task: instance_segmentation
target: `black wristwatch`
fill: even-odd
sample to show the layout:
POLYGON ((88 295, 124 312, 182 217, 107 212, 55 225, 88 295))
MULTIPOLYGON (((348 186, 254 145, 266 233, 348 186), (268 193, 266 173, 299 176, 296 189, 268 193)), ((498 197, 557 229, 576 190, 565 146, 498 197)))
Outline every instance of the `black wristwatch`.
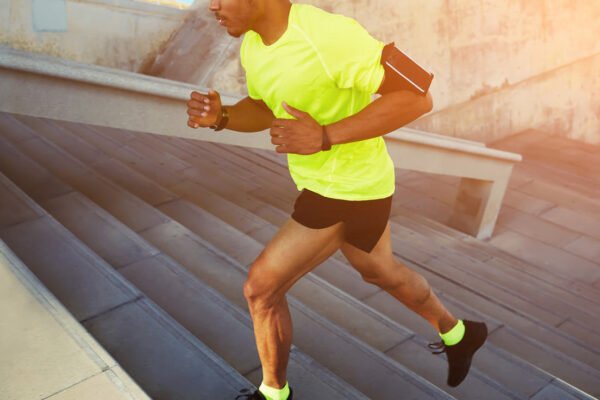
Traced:
POLYGON ((327 135, 326 128, 326 127, 324 124, 322 127, 322 147, 321 147, 323 151, 327 151, 331 149, 331 143, 327 135))
POLYGON ((217 124, 213 125, 210 126, 210 128, 216 131, 220 131, 224 129, 225 128, 227 124, 229 119, 229 115, 226 107, 222 106, 221 109, 221 117, 217 124))

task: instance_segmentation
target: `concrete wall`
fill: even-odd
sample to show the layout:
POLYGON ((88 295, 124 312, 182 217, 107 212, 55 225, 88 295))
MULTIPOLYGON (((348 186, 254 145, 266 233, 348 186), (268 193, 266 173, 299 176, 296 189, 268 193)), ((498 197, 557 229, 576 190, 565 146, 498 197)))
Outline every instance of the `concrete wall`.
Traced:
POLYGON ((0 42, 13 48, 52 55, 71 60, 133 71, 137 71, 149 54, 156 52, 163 43, 167 41, 173 31, 181 25, 188 11, 142 3, 131 0, 0 0, 0 42), (66 31, 40 31, 40 23, 33 20, 34 7, 45 4, 35 2, 64 3, 63 8, 66 12, 66 31))
POLYGON ((148 62, 143 66, 140 72, 151 75, 193 84, 203 87, 212 87, 223 93, 235 95, 246 94, 245 77, 239 61, 239 50, 241 41, 227 35, 226 30, 218 25, 213 14, 208 11, 209 0, 197 0, 195 5, 196 9, 189 13, 182 25, 160 49, 156 54, 148 58, 148 62))
POLYGON ((473 138, 487 143, 495 141, 514 133, 533 128, 549 133, 592 144, 600 144, 600 53, 557 69, 540 74, 518 83, 509 85, 501 90, 464 102, 449 106, 415 121, 412 126, 416 128, 432 132, 443 132, 448 135, 466 138, 473 138))

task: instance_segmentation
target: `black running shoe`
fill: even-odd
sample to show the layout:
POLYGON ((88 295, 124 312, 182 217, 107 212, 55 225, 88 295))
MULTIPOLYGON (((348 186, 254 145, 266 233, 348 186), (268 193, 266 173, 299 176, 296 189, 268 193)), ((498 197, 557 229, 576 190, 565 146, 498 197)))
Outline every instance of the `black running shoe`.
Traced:
MULTIPOLYGON (((242 394, 236 396, 235 400, 267 400, 257 388, 252 394, 249 389, 243 389, 239 392, 242 394)), ((287 399, 288 400, 293 400, 293 392, 291 386, 290 389, 290 393, 287 399)))
POLYGON ((488 334, 487 326, 482 322, 477 322, 464 320, 465 332, 463 339, 455 345, 447 346, 442 342, 430 344, 429 347, 433 349, 439 349, 431 353, 436 354, 446 353, 448 361, 448 373, 447 384, 452 387, 458 386, 466 377, 469 371, 471 365, 471 361, 474 354, 485 342, 488 334))

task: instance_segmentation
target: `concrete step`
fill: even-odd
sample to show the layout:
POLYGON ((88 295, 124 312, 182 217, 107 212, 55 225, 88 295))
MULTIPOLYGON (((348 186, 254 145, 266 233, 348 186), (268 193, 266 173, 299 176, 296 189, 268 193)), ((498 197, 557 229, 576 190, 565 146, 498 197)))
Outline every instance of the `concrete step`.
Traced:
POLYGON ((113 218, 104 210, 93 204, 78 192, 73 192, 59 196, 38 203, 56 219, 109 264, 116 269, 159 254, 159 251, 149 246, 135 233, 113 218))
POLYGON ((516 184, 515 190, 519 192, 536 198, 547 199, 552 199, 554 204, 567 208, 597 214, 600 210, 600 205, 597 199, 578 192, 565 185, 556 182, 550 179, 540 179, 539 175, 531 174, 526 174, 518 169, 516 169, 513 177, 519 179, 520 183, 516 184))
POLYGON ((585 302, 590 302, 590 309, 595 309, 594 304, 600 304, 600 291, 587 282, 575 281, 567 274, 552 274, 544 273, 544 269, 534 264, 527 263, 523 260, 500 249, 451 229, 439 223, 420 216, 405 212, 400 215, 403 224, 407 224, 414 220, 411 226, 415 226, 442 241, 461 251, 466 251, 472 257, 478 259, 498 268, 508 268, 530 276, 522 278, 534 282, 539 281, 544 286, 549 285, 569 292, 568 298, 581 299, 585 302))
POLYGON ((198 393, 205 393, 212 399, 231 399, 241 388, 249 386, 249 382, 231 368, 207 347, 182 328, 74 236, 40 208, 4 176, 0 174, 0 197, 12 197, 29 206, 33 212, 40 214, 40 218, 0 227, 0 237, 43 283, 131 376, 137 382, 155 399, 188 399, 197 398, 198 393), (123 332, 136 332, 129 336, 123 332))
MULTIPOLYGON (((39 200, 70 192, 71 188, 61 182, 45 169, 31 163, 26 157, 22 157, 21 153, 4 137, 0 136, 0 167, 12 180, 29 193, 33 199, 39 200)), ((0 117, 0 122, 4 119, 0 117)))
POLYGON ((547 134, 543 132, 530 130, 493 143, 493 147, 521 153, 527 163, 534 162, 554 170, 561 175, 570 175, 577 180, 587 180, 591 183, 596 181, 596 185, 589 185, 593 187, 600 183, 600 179, 593 171, 600 166, 600 158, 597 153, 598 146, 583 144, 564 138, 547 134))
POLYGON ((417 235, 423 240, 421 249, 432 257, 443 258, 467 272, 476 272, 477 276, 505 291, 507 296, 512 296, 528 303, 525 307, 532 307, 530 314, 552 325, 557 326, 567 318, 588 327, 591 331, 598 333, 597 326, 589 325, 589 321, 595 317, 595 308, 600 304, 594 301, 583 298, 577 294, 560 286, 541 280, 538 276, 514 267, 512 263, 506 262, 499 253, 485 253, 458 240, 445 237, 433 228, 428 227, 419 221, 415 221, 412 216, 407 214, 402 216, 397 216, 393 219, 399 226, 407 228, 407 234, 417 235), (433 241, 440 246, 432 246, 426 243, 427 240, 433 241))
POLYGON ((518 168, 516 172, 525 178, 543 180, 561 185, 577 194, 585 196, 597 201, 600 199, 600 191, 597 181, 583 176, 571 173, 556 165, 539 160, 533 159, 527 157, 522 164, 518 168))
MULTIPOLYGON (((203 217, 198 215, 185 215, 185 210, 180 218, 181 220, 190 221, 196 221, 194 225, 198 227, 206 226, 211 227, 215 227, 215 221, 210 221, 207 217, 203 217)), ((178 212, 173 210, 184 208, 190 208, 180 201, 176 201, 174 202, 165 204, 160 207, 163 208, 167 208, 166 212, 173 216, 173 214, 178 212), (170 208, 171 212, 168 211, 170 208)), ((223 232, 223 237, 225 241, 232 236, 232 232, 223 232)), ((233 249, 233 251, 228 251, 236 258, 236 249, 233 249)), ((540 387, 534 387, 533 390, 530 386, 531 393, 534 393, 540 387)), ((234 243, 238 243, 241 241, 239 239, 233 241, 234 243)), ((241 254, 245 254, 246 250, 239 252, 241 254)), ((247 260, 237 260, 240 261, 249 261, 247 260)), ((232 242, 230 238, 228 242, 232 242)))

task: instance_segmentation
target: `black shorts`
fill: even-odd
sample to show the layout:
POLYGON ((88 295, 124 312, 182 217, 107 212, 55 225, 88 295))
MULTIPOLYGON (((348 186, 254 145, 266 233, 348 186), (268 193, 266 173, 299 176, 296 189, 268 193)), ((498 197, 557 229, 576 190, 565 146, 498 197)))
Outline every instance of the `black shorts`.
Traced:
POLYGON ((382 199, 359 201, 353 201, 328 198, 304 188, 294 203, 294 210, 291 216, 297 222, 309 228, 320 229, 331 226, 344 220, 345 230, 344 234, 346 242, 366 252, 370 253, 379 240, 387 225, 391 210, 392 196, 382 199))

